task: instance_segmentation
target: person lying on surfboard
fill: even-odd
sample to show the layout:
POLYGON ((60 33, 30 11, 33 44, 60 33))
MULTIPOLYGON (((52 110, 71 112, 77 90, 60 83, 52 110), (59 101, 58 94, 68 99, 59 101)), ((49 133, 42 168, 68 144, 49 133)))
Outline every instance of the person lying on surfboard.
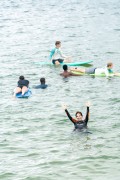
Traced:
POLYGON ((22 95, 26 94, 24 93, 28 91, 29 81, 24 78, 24 76, 20 76, 19 78, 18 85, 14 90, 14 96, 16 96, 16 94, 22 92, 22 95))
POLYGON ((68 71, 68 67, 65 63, 65 65, 63 65, 63 70, 65 70, 61 73, 59 74, 65 78, 69 77, 70 76, 80 76, 80 75, 72 73, 71 71, 68 71))
POLYGON ((74 131, 78 130, 79 131, 84 130, 82 129, 87 129, 87 125, 89 118, 89 112, 90 102, 87 102, 86 104, 87 110, 85 118, 83 120, 83 116, 82 112, 78 111, 75 113, 75 118, 73 118, 70 114, 67 109, 67 107, 64 103, 62 106, 66 113, 68 117, 72 122, 73 123, 75 128, 74 131))
POLYGON ((60 48, 61 46, 61 42, 60 41, 56 41, 55 44, 55 48, 51 50, 49 57, 49 60, 51 60, 53 64, 57 64, 56 65, 60 64, 64 62, 70 62, 70 57, 65 56, 62 52, 60 48))
POLYGON ((109 76, 119 75, 119 73, 114 73, 113 70, 113 64, 114 63, 111 62, 107 63, 107 66, 103 68, 94 68, 96 67, 88 68, 72 68, 69 70, 74 71, 80 72, 84 74, 93 74, 97 75, 106 74, 104 75, 108 77, 109 76))

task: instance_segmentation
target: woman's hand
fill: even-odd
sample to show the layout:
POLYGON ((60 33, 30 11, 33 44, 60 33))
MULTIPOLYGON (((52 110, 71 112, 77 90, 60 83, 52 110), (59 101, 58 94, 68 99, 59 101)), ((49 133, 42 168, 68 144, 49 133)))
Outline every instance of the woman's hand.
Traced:
POLYGON ((65 111, 67 109, 67 105, 66 104, 62 104, 62 107, 65 111))
POLYGON ((88 100, 86 103, 87 108, 88 106, 89 108, 91 104, 88 100))

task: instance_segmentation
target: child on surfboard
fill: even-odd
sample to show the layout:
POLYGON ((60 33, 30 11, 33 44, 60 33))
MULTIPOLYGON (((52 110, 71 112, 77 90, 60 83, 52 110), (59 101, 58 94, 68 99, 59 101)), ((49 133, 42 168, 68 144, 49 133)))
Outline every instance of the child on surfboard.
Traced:
POLYGON ((49 60, 51 60, 53 64, 57 64, 56 65, 60 64, 64 62, 70 62, 70 57, 64 55, 61 50, 60 48, 61 46, 61 42, 60 41, 56 41, 55 44, 55 48, 51 50, 49 57, 49 60))
POLYGON ((108 63, 107 63, 106 67, 102 68, 94 68, 96 67, 88 68, 71 68, 71 71, 75 71, 85 74, 91 74, 98 75, 105 74, 106 77, 111 76, 117 75, 116 76, 120 74, 116 72, 115 74, 113 71, 113 64, 114 63, 110 62, 108 63))

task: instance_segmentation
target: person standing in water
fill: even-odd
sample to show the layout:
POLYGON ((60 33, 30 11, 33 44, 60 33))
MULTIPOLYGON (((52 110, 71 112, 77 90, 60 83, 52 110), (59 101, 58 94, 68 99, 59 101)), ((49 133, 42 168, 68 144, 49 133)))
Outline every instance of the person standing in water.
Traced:
POLYGON ((81 76, 79 74, 75 74, 70 71, 68 71, 68 67, 65 63, 65 65, 63 65, 63 70, 65 70, 61 73, 59 74, 65 78, 69 77, 70 76, 81 76))
POLYGON ((49 57, 49 60, 51 60, 53 64, 57 64, 56 65, 60 64, 64 62, 70 62, 69 57, 65 56, 62 52, 60 48, 61 48, 61 42, 60 41, 56 41, 55 44, 55 48, 51 50, 49 57))
POLYGON ((23 95, 28 91, 29 81, 24 78, 24 76, 20 76, 19 78, 18 85, 15 89, 14 92, 14 96, 18 93, 20 93, 21 91, 22 95, 23 95))
POLYGON ((39 89, 39 88, 43 89, 47 88, 47 86, 49 85, 45 84, 45 78, 40 78, 40 82, 41 84, 34 87, 35 89, 39 89))
POLYGON ((87 126, 89 118, 89 110, 90 104, 88 101, 86 104, 87 110, 85 118, 83 120, 83 116, 82 112, 78 111, 75 113, 75 118, 73 118, 70 114, 67 109, 67 107, 64 103, 63 108, 64 109, 68 117, 74 125, 75 128, 74 131, 79 130, 77 131, 82 131, 83 129, 87 129, 87 126))

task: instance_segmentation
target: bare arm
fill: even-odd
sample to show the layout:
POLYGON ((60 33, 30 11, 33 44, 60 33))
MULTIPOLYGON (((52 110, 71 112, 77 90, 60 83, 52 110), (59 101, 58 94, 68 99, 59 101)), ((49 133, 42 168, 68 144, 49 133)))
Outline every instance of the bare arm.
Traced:
POLYGON ((85 73, 85 68, 80 68, 74 67, 69 69, 72 71, 75 72, 85 73))

